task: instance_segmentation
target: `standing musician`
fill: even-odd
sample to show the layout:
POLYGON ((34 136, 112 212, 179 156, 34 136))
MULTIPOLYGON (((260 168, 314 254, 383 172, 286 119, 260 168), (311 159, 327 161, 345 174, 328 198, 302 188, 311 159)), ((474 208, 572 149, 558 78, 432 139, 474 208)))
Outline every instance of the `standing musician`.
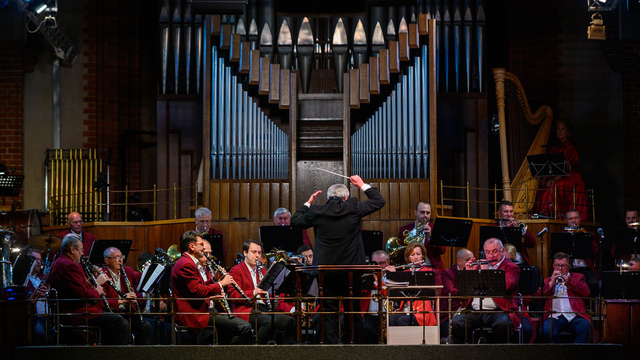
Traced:
POLYGON ((83 244, 84 250, 85 251, 84 256, 89 257, 92 245, 97 239, 95 236, 87 232, 83 231, 83 220, 81 215, 77 212, 71 212, 68 216, 68 229, 56 235, 64 238, 67 234, 74 234, 80 238, 83 244))
POLYGON ((33 345, 45 345, 46 341, 45 337, 47 324, 46 319, 44 316, 47 312, 47 301, 46 301, 49 285, 45 283, 46 279, 45 274, 41 272, 42 268, 42 255, 40 250, 33 249, 29 255, 35 259, 30 272, 25 290, 28 298, 34 302, 35 309, 34 313, 38 316, 33 323, 34 325, 34 332, 33 345))
POLYGON ((105 294, 110 307, 114 312, 125 313, 133 313, 133 316, 123 315, 130 322, 136 345, 150 345, 152 342, 152 327, 150 323, 142 318, 141 311, 142 305, 144 307, 143 294, 134 292, 143 274, 135 271, 131 267, 123 265, 124 261, 124 257, 119 249, 115 247, 109 247, 103 252, 104 260, 106 266, 105 270, 111 279, 111 283, 104 288, 105 294), (128 309, 132 305, 134 309, 128 309), (124 298, 119 295, 124 294, 124 298))
MULTIPOLYGON (((573 259, 572 264, 572 271, 583 274, 589 287, 591 296, 595 297, 599 295, 599 275, 593 261, 588 259, 573 259)), ((581 228, 581 215, 579 211, 571 208, 565 215, 565 220, 567 227, 564 231, 571 232, 578 232, 587 233, 587 229, 581 228)), ((592 250, 594 258, 596 258, 599 251, 598 243, 595 236, 593 235, 592 250)))
POLYGON ((414 213, 416 219, 414 223, 407 224, 399 229, 397 237, 403 242, 405 238, 404 232, 409 231, 409 236, 415 236, 422 231, 424 237, 422 244, 427 248, 427 255, 425 259, 425 264, 436 268, 440 270, 444 269, 443 261, 440 256, 446 252, 446 246, 429 246, 433 225, 430 221, 431 215, 431 205, 426 202, 420 201, 416 206, 414 213), (420 224, 425 224, 419 228, 418 228, 420 224))
MULTIPOLYGON (((259 282, 267 271, 266 267, 258 266, 263 251, 262 242, 250 239, 243 243, 243 249, 244 261, 232 268, 229 272, 234 278, 239 286, 245 294, 255 300, 255 308, 243 300, 234 302, 232 306, 233 311, 239 317, 249 322, 255 328, 257 339, 257 344, 277 343, 282 344, 293 344, 295 340, 295 323, 292 317, 281 314, 268 314, 275 307, 268 298, 270 293, 257 287, 259 282)), ((240 298, 243 296, 234 288, 230 288, 230 298, 240 298)))
MULTIPOLYGON (((491 327, 493 335, 491 339, 493 343, 504 343, 508 341, 509 335, 509 330, 519 327, 520 319, 517 313, 518 308, 516 299, 520 270, 518 266, 512 262, 507 260, 504 254, 502 242, 496 238, 491 238, 485 241, 483 248, 489 269, 505 270, 506 297, 476 298, 470 299, 464 307, 476 310, 458 315, 452 318, 452 339, 454 343, 464 343, 465 330, 469 340, 471 332, 480 327, 485 326, 491 327), (478 312, 482 300, 482 313, 478 312)), ((469 270, 479 270, 481 265, 472 265, 476 258, 472 258, 464 265, 469 270)))
MULTIPOLYGON (((514 210, 514 206, 512 202, 507 200, 502 200, 499 204, 497 212, 497 219, 495 223, 490 226, 509 227, 518 227, 518 222, 515 218, 514 210)), ((533 234, 527 230, 522 237, 522 247, 521 245, 522 252, 516 254, 516 263, 523 263, 527 265, 531 265, 529 257, 527 253, 527 248, 534 248, 536 245, 536 240, 533 234)))
MULTIPOLYGON (((389 316, 389 326, 433 326, 437 324, 437 320, 430 301, 403 301, 400 306, 399 313, 395 313, 389 316)), ((404 253, 405 263, 410 264, 424 261, 427 250, 423 244, 414 242, 407 245, 404 253)), ((414 265, 418 268, 404 270, 407 271, 434 271, 434 269, 422 263, 421 265, 414 265)), ((439 270, 436 270, 436 285, 442 285, 439 270)))
MULTIPOLYGON (((291 214, 287 208, 282 207, 277 209, 274 211, 273 220, 274 226, 290 226, 291 214)), ((312 245, 306 228, 302 230, 303 240, 303 245, 308 245, 306 246, 312 247, 312 245)))
MULTIPOLYGON (((366 263, 361 231, 361 219, 385 206, 385 201, 378 191, 367 184, 357 175, 353 175, 349 178, 353 185, 362 190, 370 200, 364 201, 359 201, 354 197, 350 197, 349 188, 343 184, 335 184, 330 187, 327 192, 328 201, 323 205, 314 205, 315 198, 323 191, 317 191, 311 195, 308 201, 296 211, 291 220, 292 226, 302 228, 314 227, 315 237, 314 262, 318 265, 362 265, 366 263)), ((339 339, 338 324, 338 316, 334 313, 339 310, 339 300, 324 300, 324 310, 334 314, 325 315, 326 322, 325 337, 325 343, 338 343, 339 339)), ((326 272, 324 278, 324 296, 348 296, 350 292, 343 273, 338 272, 334 273, 326 272)), ((357 337, 362 335, 360 318, 356 316, 354 320, 354 333, 357 337)), ((360 284, 357 280, 354 284, 353 294, 360 294, 360 284)), ((359 311, 359 301, 351 301, 354 311, 359 311)), ((359 338, 355 341, 361 342, 359 338)))
MULTIPOLYGON (((589 297, 589 288, 583 275, 579 273, 571 272, 570 259, 568 254, 560 252, 554 255, 553 272, 551 276, 545 279, 542 295, 550 298, 545 301, 544 308, 542 334, 544 342, 549 342, 550 338, 554 342, 558 343, 558 333, 568 331, 575 336, 575 343, 588 343, 590 339, 591 327, 590 315, 586 313, 585 301, 579 297, 589 297)), ((537 296, 541 296, 539 291, 537 296)))
MULTIPOLYGON (((212 235, 224 235, 221 231, 211 228, 211 212, 208 208, 204 207, 199 207, 195 212, 195 220, 196 226, 195 230, 198 234, 203 235, 211 234, 212 235)), ((221 237, 222 244, 223 254, 226 254, 226 247, 222 238, 221 237)))
POLYGON ((89 325, 99 327, 102 331, 102 343, 108 345, 126 345, 129 341, 129 324, 121 315, 103 312, 99 299, 104 293, 103 285, 110 278, 104 273, 98 275, 95 279, 95 286, 91 286, 80 263, 84 253, 83 242, 79 237, 73 234, 68 234, 63 239, 61 247, 61 255, 53 262, 48 279, 52 289, 57 289, 58 299, 78 299, 78 301, 60 301, 57 311, 61 313, 73 313, 81 316, 60 316, 61 322, 76 325, 83 325, 86 321, 89 325), (90 299, 88 301, 79 299, 90 299))
POLYGON ((222 344, 248 344, 251 336, 251 326, 245 321, 232 315, 222 314, 215 315, 209 311, 209 300, 224 297, 222 288, 234 282, 233 277, 228 276, 217 282, 203 280, 198 269, 198 259, 203 257, 204 246, 202 238, 194 231, 188 231, 183 234, 180 245, 184 254, 176 261, 171 274, 171 288, 176 300, 177 313, 174 320, 180 325, 189 327, 199 331, 199 343, 204 343, 212 336, 212 332, 204 328, 215 326, 222 344))

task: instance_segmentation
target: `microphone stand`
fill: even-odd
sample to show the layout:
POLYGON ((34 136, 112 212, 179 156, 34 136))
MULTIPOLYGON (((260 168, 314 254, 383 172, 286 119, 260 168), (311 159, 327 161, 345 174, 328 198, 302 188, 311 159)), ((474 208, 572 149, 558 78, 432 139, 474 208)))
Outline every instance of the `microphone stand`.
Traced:
POLYGON ((543 256, 544 238, 544 234, 548 231, 545 231, 537 236, 540 238, 540 255, 539 259, 540 259, 541 270, 539 278, 539 286, 538 290, 541 294, 542 296, 543 292, 542 292, 544 285, 544 261, 543 256))

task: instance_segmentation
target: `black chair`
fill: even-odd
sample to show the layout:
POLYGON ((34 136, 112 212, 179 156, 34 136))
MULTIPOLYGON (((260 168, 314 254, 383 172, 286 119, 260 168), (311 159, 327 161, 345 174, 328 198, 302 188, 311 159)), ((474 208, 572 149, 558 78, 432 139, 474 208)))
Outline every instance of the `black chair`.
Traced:
POLYGON ((61 324, 60 320, 59 305, 60 300, 56 289, 51 288, 47 298, 52 321, 54 322, 54 328, 56 339, 56 345, 79 345, 96 344, 98 345, 102 343, 102 332, 100 328, 96 326, 86 325, 71 325, 61 324))

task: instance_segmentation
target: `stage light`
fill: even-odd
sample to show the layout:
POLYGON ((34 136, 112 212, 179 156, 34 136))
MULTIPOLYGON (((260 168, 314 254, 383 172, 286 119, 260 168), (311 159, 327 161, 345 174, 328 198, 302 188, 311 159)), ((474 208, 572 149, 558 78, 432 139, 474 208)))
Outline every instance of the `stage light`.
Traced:
POLYGON ((27 10, 33 12, 37 14, 39 14, 46 10, 48 6, 44 1, 40 0, 30 0, 32 1, 28 1, 27 10))
POLYGON ((606 40, 606 35, 605 28, 602 17, 599 13, 594 13, 591 18, 592 20, 588 29, 588 39, 601 40, 606 40))
POLYGON ((588 8, 589 11, 611 11, 615 9, 619 1, 620 0, 587 0, 588 8))

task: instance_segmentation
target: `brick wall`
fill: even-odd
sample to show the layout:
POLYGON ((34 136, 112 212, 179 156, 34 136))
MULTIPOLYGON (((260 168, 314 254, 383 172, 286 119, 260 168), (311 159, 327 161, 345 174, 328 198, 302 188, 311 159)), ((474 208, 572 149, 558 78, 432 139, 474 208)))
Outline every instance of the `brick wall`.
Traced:
MULTIPOLYGON (((15 168, 17 174, 23 175, 23 88, 24 84, 23 67, 23 47, 22 43, 7 42, 0 42, 0 164, 4 164, 8 169, 15 168)), ((15 199, 20 202, 22 201, 22 190, 20 196, 15 199)), ((11 200, 7 199, 7 205, 11 205, 11 200)))
POLYGON ((623 52, 623 72, 622 76, 624 97, 623 102, 623 110, 624 118, 623 122, 624 132, 624 203, 625 207, 636 207, 640 206, 640 95, 640 40, 625 40, 623 52))

